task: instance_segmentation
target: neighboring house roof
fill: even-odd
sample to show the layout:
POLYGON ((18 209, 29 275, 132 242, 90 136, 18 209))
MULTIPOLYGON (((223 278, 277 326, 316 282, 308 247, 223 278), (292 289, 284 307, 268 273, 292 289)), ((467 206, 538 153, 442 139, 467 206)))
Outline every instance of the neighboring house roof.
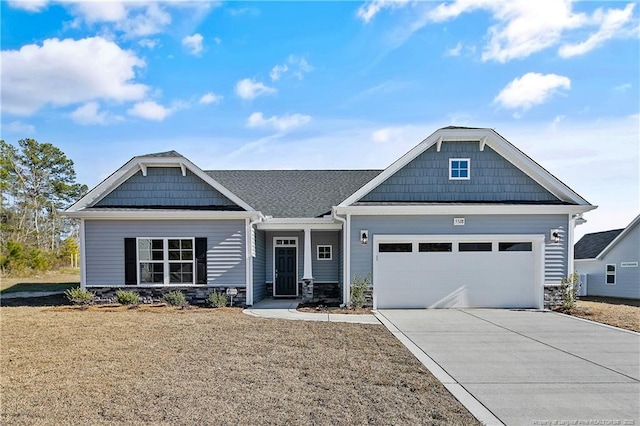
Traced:
POLYGON ((574 259, 593 259, 597 257, 599 253, 613 241, 624 229, 615 229, 617 230, 612 230, 587 234, 582 237, 574 246, 574 259))
POLYGON ((574 259, 600 259, 630 232, 640 221, 640 216, 638 214, 626 228, 587 234, 582 237, 574 246, 574 259))
POLYGON ((336 205, 381 173, 381 170, 217 170, 204 172, 263 214, 275 217, 290 218, 319 217, 330 213, 332 207, 336 205))
POLYGON ((436 131, 388 167, 371 181, 340 203, 341 207, 353 205, 427 150, 434 145, 439 153, 443 142, 463 142, 478 141, 482 152, 487 145, 508 161, 521 170, 541 186, 564 203, 585 206, 589 206, 591 204, 495 131, 493 129, 449 126, 436 131))

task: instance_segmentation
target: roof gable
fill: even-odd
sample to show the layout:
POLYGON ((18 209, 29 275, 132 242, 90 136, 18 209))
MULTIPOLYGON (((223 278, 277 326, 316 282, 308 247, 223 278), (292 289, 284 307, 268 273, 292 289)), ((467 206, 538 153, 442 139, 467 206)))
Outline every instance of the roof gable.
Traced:
POLYGON ((582 205, 591 205, 580 196, 492 129, 460 128, 455 127, 439 129, 391 165, 371 181, 343 201, 339 206, 347 206, 362 200, 366 196, 420 156, 434 146, 436 152, 440 153, 444 146, 450 142, 465 143, 472 141, 477 144, 479 152, 484 152, 487 146, 505 160, 562 203, 582 205))
POLYGON ((392 175, 362 198, 359 202, 461 202, 475 203, 482 202, 507 202, 556 204, 561 203, 559 199, 518 168, 487 146, 481 151, 478 142, 442 142, 439 153, 435 145, 431 146, 392 175), (471 178, 467 180, 449 180, 449 158, 463 158, 469 160, 471 178))
POLYGON ((66 211, 75 212, 94 207, 153 207, 193 207, 199 209, 223 209, 227 206, 233 210, 255 211, 252 207, 184 157, 174 151, 135 157, 99 184, 66 211), (181 198, 180 190, 199 192, 198 196, 188 196, 181 200, 171 200, 172 194, 166 190, 176 190, 181 198), (174 178, 178 176, 183 177, 179 181, 174 178), (150 200, 159 200, 159 205, 150 200))

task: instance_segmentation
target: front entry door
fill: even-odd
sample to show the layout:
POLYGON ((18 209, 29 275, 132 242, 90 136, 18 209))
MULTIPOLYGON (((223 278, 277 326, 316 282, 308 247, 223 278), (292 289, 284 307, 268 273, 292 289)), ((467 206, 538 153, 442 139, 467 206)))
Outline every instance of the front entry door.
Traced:
POLYGON ((297 270, 296 265, 296 248, 292 247, 275 247, 275 287, 274 296, 297 296, 297 279, 296 274, 297 270))

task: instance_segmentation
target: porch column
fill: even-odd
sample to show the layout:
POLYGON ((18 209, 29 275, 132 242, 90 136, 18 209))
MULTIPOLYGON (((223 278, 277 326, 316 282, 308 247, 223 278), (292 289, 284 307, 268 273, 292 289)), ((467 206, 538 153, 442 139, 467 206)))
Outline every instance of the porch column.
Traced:
POLYGON ((304 263, 303 280, 313 280, 312 263, 312 255, 311 232, 311 228, 307 227, 308 228, 304 228, 304 263))

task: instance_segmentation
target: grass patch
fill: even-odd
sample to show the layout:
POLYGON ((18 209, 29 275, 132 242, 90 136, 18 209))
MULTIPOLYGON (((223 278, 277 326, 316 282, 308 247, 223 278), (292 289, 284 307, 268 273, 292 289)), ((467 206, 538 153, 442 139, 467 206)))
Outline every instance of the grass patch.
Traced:
POLYGON ((626 329, 633 331, 640 332, 640 307, 616 303, 617 304, 601 302, 579 300, 573 309, 561 312, 571 315, 614 326, 626 329))
POLYGON ((41 308, 1 308, 0 322, 2 329, 0 391, 3 401, 0 414, 1 424, 104 424, 108 423, 149 424, 398 424, 473 425, 479 424, 466 410, 383 326, 265 319, 248 316, 233 308, 184 310, 163 306, 130 309, 113 306, 114 311, 100 310, 97 306, 84 311, 71 307, 41 308))
POLYGON ((64 291, 71 288, 80 286, 80 279, 79 272, 68 268, 62 271, 46 273, 37 276, 22 278, 14 278, 0 277, 0 293, 32 292, 64 291))

